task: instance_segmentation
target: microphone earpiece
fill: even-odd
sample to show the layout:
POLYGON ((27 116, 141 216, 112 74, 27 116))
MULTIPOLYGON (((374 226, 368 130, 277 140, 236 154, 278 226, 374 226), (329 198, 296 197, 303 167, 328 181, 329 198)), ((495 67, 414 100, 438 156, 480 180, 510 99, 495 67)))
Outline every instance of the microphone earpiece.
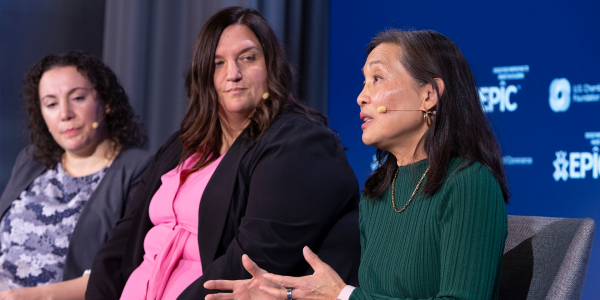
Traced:
POLYGON ((93 129, 97 129, 99 127, 99 123, 103 121, 106 115, 103 115, 101 119, 92 123, 92 127, 93 129))
POLYGON ((388 109, 384 106, 380 106, 378 107, 377 108, 377 112, 382 113, 386 113, 388 111, 420 111, 422 110, 412 109, 388 109))

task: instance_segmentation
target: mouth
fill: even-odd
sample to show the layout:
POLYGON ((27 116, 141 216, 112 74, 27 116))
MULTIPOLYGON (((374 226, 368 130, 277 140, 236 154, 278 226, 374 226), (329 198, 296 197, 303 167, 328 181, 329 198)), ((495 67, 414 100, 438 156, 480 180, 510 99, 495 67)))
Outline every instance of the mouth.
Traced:
POLYGON ((361 124, 361 129, 363 129, 374 119, 369 115, 364 113, 360 113, 360 118, 363 122, 362 126, 361 124))
POLYGON ((81 128, 71 128, 69 129, 68 129, 64 131, 63 130, 63 134, 68 135, 73 135, 77 133, 81 128))
POLYGON ((233 87, 235 88, 230 88, 225 91, 226 92, 231 94, 234 95, 242 93, 247 88, 239 87, 233 87))

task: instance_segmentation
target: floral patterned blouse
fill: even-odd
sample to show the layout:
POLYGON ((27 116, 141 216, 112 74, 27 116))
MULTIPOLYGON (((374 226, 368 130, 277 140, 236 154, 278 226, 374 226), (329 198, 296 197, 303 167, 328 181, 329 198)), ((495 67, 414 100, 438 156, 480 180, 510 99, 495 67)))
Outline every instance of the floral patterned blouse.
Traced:
POLYGON ((48 170, 35 179, 31 185, 15 200, 0 222, 0 289, 38 286, 62 281, 64 264, 70 239, 79 217, 86 203, 104 176, 108 167, 92 174, 80 177, 70 177, 59 162, 56 167, 48 170))

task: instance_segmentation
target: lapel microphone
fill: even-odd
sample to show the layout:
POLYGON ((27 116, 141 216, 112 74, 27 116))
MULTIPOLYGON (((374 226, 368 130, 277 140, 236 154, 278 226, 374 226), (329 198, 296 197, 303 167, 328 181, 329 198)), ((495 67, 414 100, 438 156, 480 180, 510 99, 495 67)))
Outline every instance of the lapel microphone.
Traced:
POLYGON ((388 111, 420 111, 422 110, 414 109, 388 109, 384 106, 380 106, 377 108, 377 112, 382 113, 386 113, 388 111))

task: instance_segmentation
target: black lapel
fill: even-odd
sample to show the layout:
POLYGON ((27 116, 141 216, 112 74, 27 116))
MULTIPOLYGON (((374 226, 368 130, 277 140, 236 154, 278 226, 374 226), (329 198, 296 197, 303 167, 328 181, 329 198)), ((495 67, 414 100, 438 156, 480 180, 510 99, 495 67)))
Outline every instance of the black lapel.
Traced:
POLYGON ((138 206, 139 211, 134 215, 131 228, 128 237, 125 249, 129 250, 124 253, 123 261, 130 263, 123 267, 126 276, 123 278, 128 278, 131 274, 143 261, 143 257, 145 253, 144 247, 144 243, 147 232, 154 226, 149 216, 149 206, 154 195, 162 184, 161 177, 178 166, 181 155, 183 151, 183 147, 178 139, 179 133, 177 132, 166 141, 165 145, 169 144, 163 153, 160 148, 155 157, 155 161, 158 158, 156 166, 152 168, 153 161, 142 175, 141 181, 147 180, 143 184, 140 182, 135 193, 128 202, 127 206, 138 206), (140 186, 144 187, 141 190, 140 186))
POLYGON ((245 138, 246 129, 238 137, 227 152, 219 164, 208 183, 203 193, 200 204, 198 224, 198 238, 200 254, 203 269, 208 268, 208 265, 214 261, 217 249, 222 236, 235 186, 237 179, 238 170, 241 160, 254 143, 245 138))
MULTIPOLYGON (((17 199, 22 192, 29 187, 34 180, 46 171, 46 167, 42 164, 34 160, 31 156, 28 156, 24 159, 28 159, 16 174, 15 178, 10 179, 0 200, 0 217, 4 216, 4 215, 11 205, 13 201, 17 199)), ((19 163, 15 161, 15 165, 19 163)))

